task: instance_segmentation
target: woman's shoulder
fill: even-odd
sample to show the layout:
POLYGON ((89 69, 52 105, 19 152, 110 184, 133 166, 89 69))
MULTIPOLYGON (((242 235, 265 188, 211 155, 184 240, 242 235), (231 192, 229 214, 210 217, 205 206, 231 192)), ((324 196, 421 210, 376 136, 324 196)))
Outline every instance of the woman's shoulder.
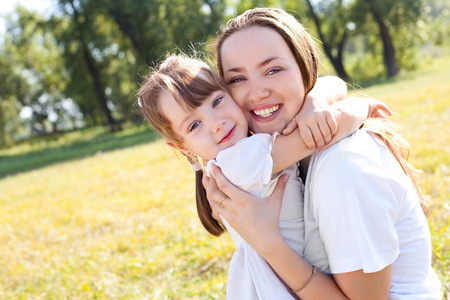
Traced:
POLYGON ((359 129, 349 136, 343 139, 337 143, 322 151, 319 151, 315 156, 323 159, 326 158, 334 158, 338 156, 351 156, 360 155, 366 157, 373 156, 373 154, 378 154, 385 147, 377 141, 367 130, 363 129, 359 129))
POLYGON ((391 164, 386 163, 389 158, 386 147, 378 141, 365 129, 360 129, 351 135, 325 150, 317 152, 314 156, 310 165, 310 170, 315 169, 328 169, 333 169, 338 172, 341 172, 344 168, 348 173, 352 170, 359 170, 363 167, 378 168, 384 168, 391 164))

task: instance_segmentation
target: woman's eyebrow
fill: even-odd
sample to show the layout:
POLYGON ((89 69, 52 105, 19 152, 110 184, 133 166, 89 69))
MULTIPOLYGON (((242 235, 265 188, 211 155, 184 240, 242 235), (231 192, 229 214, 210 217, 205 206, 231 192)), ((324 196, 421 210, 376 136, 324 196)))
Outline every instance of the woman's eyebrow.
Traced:
POLYGON ((225 73, 232 72, 237 73, 242 71, 245 69, 242 67, 233 67, 235 68, 231 68, 225 71, 225 73))
POLYGON ((266 59, 260 63, 259 62, 259 67, 262 67, 270 63, 271 61, 279 59, 279 57, 277 56, 272 56, 274 57, 270 57, 266 59))
MULTIPOLYGON (((258 67, 263 67, 271 62, 271 61, 279 59, 281 57, 275 56, 273 56, 266 59, 258 64, 258 67)), ((227 68, 226 72, 234 72, 236 73, 241 72, 246 68, 240 67, 236 67, 228 69, 227 68)))

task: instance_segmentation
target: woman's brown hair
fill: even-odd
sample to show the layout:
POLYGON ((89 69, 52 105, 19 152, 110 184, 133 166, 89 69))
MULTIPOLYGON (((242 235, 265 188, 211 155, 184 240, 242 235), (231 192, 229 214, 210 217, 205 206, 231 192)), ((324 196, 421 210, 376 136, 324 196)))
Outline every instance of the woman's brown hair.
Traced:
MULTIPOLYGON (((142 114, 149 123, 161 134, 177 146, 183 146, 183 138, 174 131, 171 123, 163 113, 160 104, 162 94, 166 92, 170 92, 179 105, 188 109, 194 109, 202 104, 205 99, 217 90, 227 90, 221 79, 202 61, 181 55, 170 55, 160 64, 154 68, 145 78, 138 92, 138 96, 142 114)), ((218 236, 225 231, 223 228, 212 216, 212 212, 208 201, 206 197, 206 192, 202 184, 203 170, 196 171, 196 202, 198 214, 201 221, 206 230, 213 235, 218 236)), ((194 163, 193 158, 187 157, 190 163, 194 163)))

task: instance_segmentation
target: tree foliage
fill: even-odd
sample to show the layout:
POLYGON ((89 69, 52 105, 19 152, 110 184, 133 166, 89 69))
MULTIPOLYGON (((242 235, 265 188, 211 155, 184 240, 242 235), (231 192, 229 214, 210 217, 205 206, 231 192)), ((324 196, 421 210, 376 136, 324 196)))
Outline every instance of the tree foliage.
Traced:
POLYGON ((19 6, 14 14, 7 22, 7 29, 0 44, 0 144, 6 144, 24 133, 24 127, 30 132, 64 130, 98 124, 108 124, 112 130, 120 129, 120 120, 134 120, 134 96, 140 82, 151 66, 170 52, 208 52, 208 45, 228 19, 250 8, 266 6, 285 8, 307 26, 316 37, 322 40, 321 47, 339 76, 356 80, 365 80, 387 74, 383 65, 384 58, 378 22, 369 4, 376 3, 377 13, 390 34, 397 66, 399 70, 414 68, 416 63, 415 57, 420 45, 448 47, 448 4, 443 0, 370 0, 333 1, 329 0, 301 1, 283 0, 239 0, 228 2, 221 0, 136 0, 130 1, 108 0, 57 0, 50 15, 43 16, 19 6))

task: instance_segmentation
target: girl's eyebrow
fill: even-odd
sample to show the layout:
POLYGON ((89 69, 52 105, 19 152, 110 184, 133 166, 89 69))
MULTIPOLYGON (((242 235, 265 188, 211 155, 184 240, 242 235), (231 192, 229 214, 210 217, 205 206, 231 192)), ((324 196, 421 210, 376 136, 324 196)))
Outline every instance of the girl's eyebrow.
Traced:
MULTIPOLYGON (((266 59, 258 64, 258 67, 263 67, 271 62, 271 61, 279 59, 281 57, 275 56, 273 56, 266 59)), ((241 72, 245 69, 242 67, 236 67, 228 69, 224 72, 234 72, 236 73, 241 72)))
POLYGON ((184 127, 184 125, 188 120, 189 119, 190 119, 192 115, 190 112, 189 114, 179 122, 178 123, 177 121, 178 125, 174 124, 177 130, 181 132, 183 127, 184 127))

